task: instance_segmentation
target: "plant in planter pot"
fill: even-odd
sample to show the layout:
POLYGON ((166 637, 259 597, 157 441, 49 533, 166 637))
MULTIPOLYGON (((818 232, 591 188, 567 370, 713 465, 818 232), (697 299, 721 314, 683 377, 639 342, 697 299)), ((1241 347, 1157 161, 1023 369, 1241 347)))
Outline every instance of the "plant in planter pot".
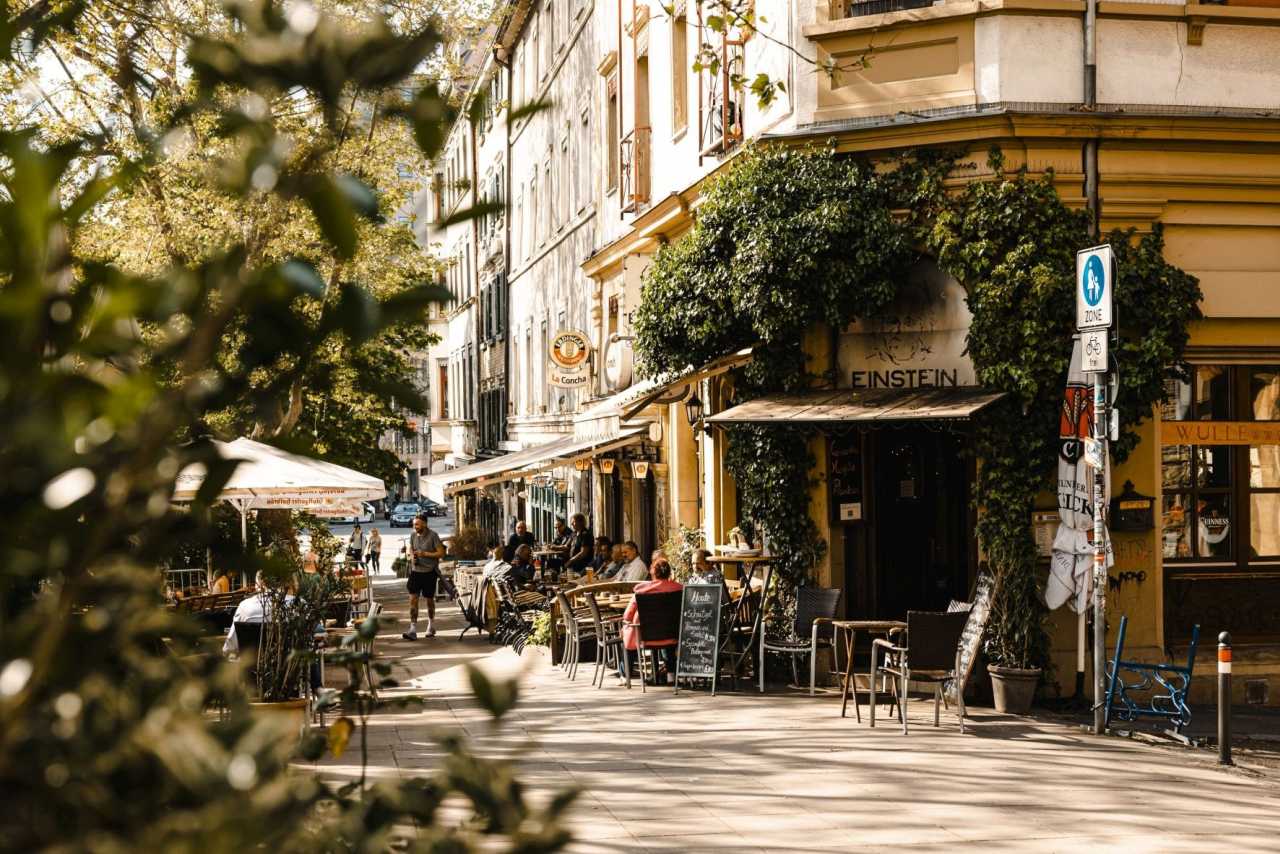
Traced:
POLYGON ((1044 626, 1046 611, 1035 570, 1034 553, 1007 562, 998 573, 985 637, 984 650, 989 660, 988 671, 991 677, 996 710, 1001 713, 1024 714, 1028 712, 1048 660, 1049 641, 1044 626))

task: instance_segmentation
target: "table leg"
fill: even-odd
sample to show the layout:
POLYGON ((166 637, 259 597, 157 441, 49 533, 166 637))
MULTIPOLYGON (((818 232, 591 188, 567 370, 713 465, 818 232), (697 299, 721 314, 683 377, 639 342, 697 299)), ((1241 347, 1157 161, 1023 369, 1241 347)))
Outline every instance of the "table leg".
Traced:
MULTIPOLYGON (((842 718, 846 716, 846 712, 853 669, 853 655, 856 644, 856 629, 841 629, 842 633, 845 634, 846 664, 843 675, 842 684, 842 709, 841 714, 842 718)), ((860 709, 856 694, 856 679, 852 684, 854 693, 856 719, 860 724, 860 709)))

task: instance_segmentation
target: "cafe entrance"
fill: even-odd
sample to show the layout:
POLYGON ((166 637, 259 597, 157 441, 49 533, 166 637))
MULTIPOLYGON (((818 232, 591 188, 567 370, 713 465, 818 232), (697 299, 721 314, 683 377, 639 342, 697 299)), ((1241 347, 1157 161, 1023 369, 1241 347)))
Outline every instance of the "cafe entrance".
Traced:
POLYGON ((844 571, 850 616, 861 619, 905 619, 908 610, 945 610, 952 599, 966 599, 976 560, 975 515, 970 504, 973 459, 965 452, 964 432, 922 425, 866 430, 832 440, 833 458, 848 457, 853 442, 865 464, 863 500, 856 519, 833 520, 843 541, 844 571))

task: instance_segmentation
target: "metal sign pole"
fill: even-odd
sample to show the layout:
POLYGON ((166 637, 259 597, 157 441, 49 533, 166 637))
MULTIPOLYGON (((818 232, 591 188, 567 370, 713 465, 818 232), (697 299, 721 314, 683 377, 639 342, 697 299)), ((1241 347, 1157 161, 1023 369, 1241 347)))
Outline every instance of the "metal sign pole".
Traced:
POLYGON ((1107 444, 1106 377, 1105 373, 1094 373, 1094 436, 1101 450, 1102 464, 1094 469, 1093 496, 1093 530, 1094 544, 1093 599, 1094 623, 1093 642, 1094 692, 1094 734, 1103 734, 1105 727, 1103 702, 1106 692, 1105 655, 1106 638, 1105 603, 1107 582, 1105 529, 1104 518, 1106 469, 1109 464, 1107 444))

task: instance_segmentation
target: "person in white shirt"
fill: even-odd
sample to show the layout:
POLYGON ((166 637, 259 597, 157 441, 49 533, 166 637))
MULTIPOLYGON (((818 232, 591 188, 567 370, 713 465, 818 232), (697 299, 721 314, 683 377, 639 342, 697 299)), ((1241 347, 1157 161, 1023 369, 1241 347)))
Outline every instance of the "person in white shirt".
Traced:
POLYGON ((623 546, 623 556, 626 563, 612 580, 623 582, 638 582, 645 581, 649 576, 649 568, 640 557, 637 543, 628 540, 623 546))
POLYGON ((239 653, 238 641, 235 631, 235 623, 265 623, 265 601, 264 593, 266 588, 263 574, 260 570, 255 576, 255 594, 248 597, 239 603, 234 613, 233 619, 222 648, 224 654, 230 655, 239 653))

